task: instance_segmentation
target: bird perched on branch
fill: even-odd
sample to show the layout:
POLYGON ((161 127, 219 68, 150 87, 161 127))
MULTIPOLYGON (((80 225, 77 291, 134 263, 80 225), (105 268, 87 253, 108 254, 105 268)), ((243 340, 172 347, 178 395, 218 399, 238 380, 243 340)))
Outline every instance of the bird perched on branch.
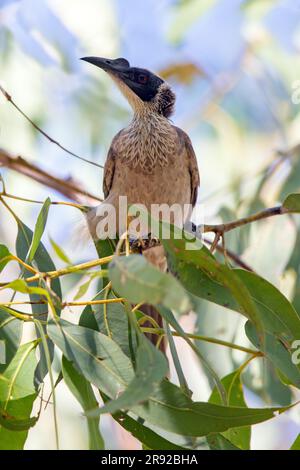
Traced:
MULTIPOLYGON (((131 67, 128 61, 123 58, 113 60, 99 57, 85 57, 81 59, 103 69, 114 81, 133 109, 133 118, 129 125, 118 133, 114 138, 110 147, 104 169, 103 190, 106 204, 110 204, 119 211, 119 196, 126 196, 129 204, 144 204, 149 212, 152 204, 185 205, 195 206, 200 179, 196 157, 189 137, 184 131, 172 125, 169 119, 174 109, 175 95, 168 84, 162 78, 143 68, 131 67)), ((145 250, 144 254, 150 262, 162 270, 167 267, 162 245, 145 250)), ((141 308, 145 314, 152 316, 161 327, 161 317, 155 308, 149 305, 145 305, 141 308)), ((87 219, 92 236, 96 237, 96 228, 97 220, 96 211, 92 211, 87 219)), ((157 336, 152 340, 156 342, 157 336)))

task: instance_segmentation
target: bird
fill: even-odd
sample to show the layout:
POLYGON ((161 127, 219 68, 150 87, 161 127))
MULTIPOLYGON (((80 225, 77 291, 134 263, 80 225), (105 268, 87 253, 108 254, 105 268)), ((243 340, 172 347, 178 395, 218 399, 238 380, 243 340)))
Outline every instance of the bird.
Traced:
MULTIPOLYGON (((186 132, 172 124, 170 120, 174 110, 176 97, 170 86, 164 79, 147 69, 131 66, 128 60, 124 58, 110 59, 100 57, 90 56, 81 59, 101 69, 110 76, 126 99, 133 110, 133 116, 129 125, 118 132, 111 142, 104 167, 103 187, 104 203, 113 207, 118 213, 120 196, 126 196, 129 205, 142 204, 150 211, 153 204, 165 204, 169 206, 176 205, 183 208, 185 204, 193 208, 196 204, 200 179, 197 159, 190 139, 186 132)), ((167 262, 162 244, 148 249, 143 252, 148 261, 162 271, 167 270, 167 262)), ((154 306, 146 304, 139 309, 145 314, 152 317, 161 328, 163 320, 154 306)), ((89 231, 93 237, 97 239, 97 210, 93 209, 88 216, 89 231)), ((157 335, 147 335, 154 345, 157 341, 157 335)), ((160 348, 165 351, 165 342, 160 342, 160 348)), ((184 217, 189 218, 190 213, 184 217)))

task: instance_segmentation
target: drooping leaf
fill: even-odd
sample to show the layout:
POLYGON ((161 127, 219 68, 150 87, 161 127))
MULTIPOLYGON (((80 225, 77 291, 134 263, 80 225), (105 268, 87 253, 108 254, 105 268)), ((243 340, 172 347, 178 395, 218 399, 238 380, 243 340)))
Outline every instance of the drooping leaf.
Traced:
POLYGON ((49 209, 51 205, 51 201, 50 198, 47 198, 43 205, 39 214, 37 220, 33 234, 27 257, 27 262, 32 262, 35 256, 38 247, 41 241, 42 236, 44 232, 47 221, 49 209))
POLYGON ((203 355, 199 349, 191 340, 185 332, 177 321, 172 312, 164 307, 158 305, 158 309, 163 318, 168 322, 181 337, 185 339, 185 340, 193 350, 199 358, 203 365, 207 370, 209 374, 215 383, 221 398, 225 404, 227 401, 226 391, 217 374, 207 360, 203 355))
POLYGON ((300 434, 298 434, 298 435, 291 447, 290 450, 300 450, 300 434))
MULTIPOLYGON (((93 409, 98 406, 91 384, 80 374, 79 374, 70 361, 67 360, 65 356, 62 357, 62 371, 64 380, 70 390, 82 407, 82 408, 85 413, 91 409, 93 409)), ((88 418, 87 420, 89 439, 89 450, 99 450, 104 449, 104 442, 99 429, 99 417, 94 418, 88 418)))
POLYGON ((112 284, 117 293, 132 302, 136 303, 143 302, 147 302, 154 305, 161 304, 169 308, 172 308, 181 313, 185 313, 191 306, 190 301, 185 291, 176 279, 169 274, 162 273, 147 261, 143 256, 137 255, 131 255, 124 257, 116 256, 109 266, 109 273, 112 284))
POLYGON ((123 353, 116 343, 106 336, 96 331, 61 320, 58 325, 54 321, 49 321, 47 329, 49 335, 53 341, 62 351, 67 358, 85 378, 99 388, 111 398, 116 398, 120 393, 124 391, 129 382, 134 378, 134 372, 130 361, 123 353))
POLYGON ((0 401, 0 450, 22 449, 27 437, 28 430, 36 424, 38 417, 30 417, 33 403, 36 397, 36 393, 17 400, 11 400, 6 410, 2 409, 2 404, 0 401))
MULTIPOLYGON (((97 327, 99 331, 114 340, 128 357, 131 357, 136 350, 137 344, 136 336, 132 334, 131 328, 129 322, 127 313, 123 304, 118 302, 119 303, 110 303, 105 305, 95 305, 91 306, 92 312, 89 314, 94 317, 97 323, 97 327)), ((110 292, 106 299, 113 299, 117 296, 112 292, 110 292)))
POLYGON ((70 259, 66 254, 64 250, 50 237, 49 238, 50 242, 52 247, 56 254, 61 260, 67 264, 71 264, 71 260, 70 259))
POLYGON ((184 450, 185 448, 177 445, 167 440, 136 420, 131 417, 127 414, 122 412, 117 412, 112 415, 115 420, 125 429, 129 432, 142 443, 150 449, 155 450, 184 450))
POLYGON ((283 207, 291 212, 296 213, 300 213, 300 193, 294 193, 296 194, 291 194, 287 197, 283 203, 283 207))
MULTIPOLYGON (((191 234, 181 230, 174 226, 170 226, 170 237, 163 239, 162 242, 167 253, 169 266, 172 272, 177 275, 186 289, 192 291, 180 275, 179 270, 186 265, 190 266, 199 271, 201 275, 213 281, 213 283, 219 285, 230 293, 234 304, 239 306, 239 310, 249 319, 253 322, 262 340, 264 334, 262 322, 254 302, 245 284, 243 283, 232 269, 226 265, 219 263, 203 245, 201 241, 197 238, 191 239, 191 234)), ((199 296, 199 287, 202 288, 197 283, 198 287, 194 293, 199 296)), ((160 223, 161 230, 166 230, 164 223, 160 223)), ((223 304, 227 302, 222 299, 223 304)), ((195 287, 195 280, 193 283, 195 287)))
MULTIPOLYGON (((277 288, 261 277, 254 273, 239 269, 233 269, 225 282, 219 278, 214 276, 215 267, 211 262, 211 256, 202 250, 188 251, 184 252, 179 249, 174 252, 171 244, 173 240, 164 242, 171 254, 171 267, 187 290, 197 296, 239 312, 245 315, 246 311, 239 302, 231 285, 232 279, 231 274, 233 274, 235 279, 233 283, 238 279, 238 285, 245 287, 253 302, 258 316, 265 332, 273 334, 284 341, 291 342, 300 336, 300 320, 295 310, 291 304, 277 288), (211 264, 211 271, 208 269, 211 264)), ((224 277, 228 275, 223 271, 224 277)), ((250 319, 253 324, 253 318, 250 319)))
MULTIPOLYGON (((222 382, 227 392, 228 404, 231 406, 247 407, 244 397, 243 393, 243 389, 239 370, 237 370, 224 377, 222 380, 222 382)), ((244 450, 250 449, 251 430, 251 426, 245 426, 240 428, 233 428, 228 430, 223 433, 223 435, 215 436, 214 437, 219 444, 223 442, 222 437, 238 448, 244 450)), ((215 387, 209 399, 210 403, 218 404, 222 404, 216 387, 215 387)), ((209 444, 211 445, 212 440, 209 444)))
POLYGON ((282 413, 290 407, 266 408, 250 408, 227 406, 223 406, 202 402, 192 402, 179 388, 167 381, 163 381, 160 386, 158 392, 144 405, 140 405, 132 409, 132 412, 148 421, 154 425, 173 433, 189 436, 204 436, 214 432, 223 432, 231 428, 250 425, 265 421, 274 417, 277 412, 282 413))
POLYGON ((34 373, 36 366, 35 349, 36 345, 35 341, 21 346, 0 378, 0 407, 1 411, 0 430, 0 449, 22 449, 26 440, 28 429, 36 423, 37 418, 30 418, 33 404, 37 396, 34 385, 34 373))
POLYGON ((1 244, 0 245, 0 274, 1 272, 9 261, 10 261, 10 253, 8 249, 5 245, 1 244))
MULTIPOLYGON (((286 378, 288 382, 294 385, 298 388, 300 388, 300 367, 293 363, 292 358, 292 350, 289 350, 289 346, 282 341, 281 339, 267 333, 264 347, 260 346, 260 347, 267 357, 273 364, 281 373, 286 378)), ((245 330, 248 337, 253 344, 258 347, 259 343, 257 336, 253 327, 248 321, 245 326, 245 330)))
POLYGON ((148 400, 151 395, 154 394, 159 384, 166 375, 168 371, 168 364, 165 356, 149 342, 146 338, 142 337, 136 352, 136 365, 135 376, 126 389, 117 399, 108 402, 98 411, 101 413, 113 413, 121 409, 129 409, 138 404, 148 400))
MULTIPOLYGON (((18 232, 16 243, 16 249, 18 257, 24 261, 30 249, 33 237, 33 233, 21 220, 17 218, 18 232)), ((41 241, 38 245, 33 258, 35 264, 41 272, 55 271, 56 269, 54 264, 50 256, 41 241)), ((39 345, 40 355, 40 359, 38 363, 35 375, 35 382, 37 387, 42 382, 48 371, 43 345, 39 345)), ((48 311, 47 305, 32 304, 31 308, 33 313, 38 315, 40 320, 47 321, 48 311)), ((59 278, 52 279, 51 286, 52 291, 56 294, 57 298, 61 299, 62 297, 60 282, 59 278)), ((52 360, 54 353, 54 347, 49 338, 48 341, 48 346, 52 360)), ((30 294, 30 300, 33 301, 39 300, 36 294, 30 294)), ((61 314, 58 307, 56 310, 57 315, 61 314)), ((34 285, 37 286, 37 282, 30 285, 34 285)), ((24 274, 27 274, 25 270, 24 274)))
POLYGON ((0 400, 4 405, 4 411, 9 400, 15 400, 33 394, 35 391, 33 383, 33 375, 36 364, 35 352, 36 344, 34 340, 33 342, 27 343, 21 346, 4 372, 1 376, 0 387, 0 400))
POLYGON ((0 341, 3 341, 4 343, 5 363, 0 364, 0 372, 1 374, 11 361, 15 354, 20 344, 22 334, 23 326, 23 322, 8 313, 4 308, 0 307, 0 341))
POLYGON ((241 450, 240 448, 235 446, 231 441, 225 438, 223 434, 217 433, 213 433, 208 435, 206 439, 210 449, 213 450, 241 450))
MULTIPOLYGON (((146 403, 132 407, 132 413, 161 428, 174 433, 193 436, 201 436, 214 432, 222 432, 232 427, 238 427, 262 422, 273 417, 277 411, 282 412, 288 408, 247 409, 240 407, 228 407, 198 402, 194 403, 184 394, 181 389, 166 381, 162 381, 156 392, 146 403)), ((113 400, 118 394, 124 391, 134 377, 134 373, 129 359, 124 355, 119 347, 109 338, 95 331, 82 327, 77 326, 61 320, 59 325, 49 321, 48 332, 52 339, 85 378, 98 387, 113 400)), ((92 416, 99 414, 97 409, 87 415, 92 416)))

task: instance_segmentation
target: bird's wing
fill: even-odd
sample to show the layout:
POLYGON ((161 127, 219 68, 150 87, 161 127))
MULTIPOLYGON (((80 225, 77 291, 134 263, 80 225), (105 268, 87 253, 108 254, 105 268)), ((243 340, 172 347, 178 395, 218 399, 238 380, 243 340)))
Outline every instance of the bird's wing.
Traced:
POLYGON ((110 192, 112 185, 114 176, 115 168, 115 163, 117 155, 116 146, 117 141, 122 131, 120 131, 113 139, 107 155, 107 158, 104 167, 103 185, 103 189, 104 197, 107 198, 110 192))
POLYGON ((183 130, 179 128, 174 126, 178 134, 181 143, 184 148, 187 159, 188 168, 190 173, 191 181, 191 203, 194 208, 197 200, 198 190, 200 183, 200 177, 197 160, 191 141, 189 137, 183 130))

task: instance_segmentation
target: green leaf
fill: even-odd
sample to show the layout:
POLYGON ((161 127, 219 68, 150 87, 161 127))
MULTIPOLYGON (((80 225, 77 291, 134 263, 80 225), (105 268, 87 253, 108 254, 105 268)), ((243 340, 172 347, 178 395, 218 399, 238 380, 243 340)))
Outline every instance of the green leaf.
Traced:
MULTIPOLYGON (((204 246, 201 241, 196 238, 190 242, 191 235, 181 230, 174 226, 170 226, 172 236, 168 239, 163 239, 162 242, 168 254, 168 263, 172 272, 179 277, 182 283, 186 289, 191 291, 188 284, 181 277, 179 271, 184 265, 194 265, 201 275, 228 290, 232 297, 234 304, 239 306, 240 311, 249 319, 253 322, 262 340, 264 335, 261 319, 251 296, 245 284, 239 278, 234 271, 227 266, 218 262, 204 246)), ((199 296, 200 285, 194 293, 199 296)), ((163 222, 161 226, 163 230, 165 225, 163 222)), ((226 301, 222 300, 223 305, 226 301)), ((193 284, 195 287, 195 280, 193 284)))
POLYGON ((9 261, 10 261, 10 253, 8 249, 5 245, 1 244, 0 245, 0 274, 1 272, 9 261))
MULTIPOLYGON (((131 334, 131 327, 130 327, 127 313, 123 304, 118 302, 119 303, 110 303, 105 305, 95 305, 91 306, 91 311, 90 315, 97 321, 97 329, 102 333, 109 337, 117 343, 125 354, 130 358, 136 350, 137 344, 136 336, 131 334)), ((113 299, 117 296, 112 292, 110 292, 106 299, 113 299)), ((96 298, 105 298, 101 295, 96 298)))
POLYGON ((106 403, 99 411, 101 413, 112 413, 121 409, 129 409, 139 403, 146 401, 153 394, 154 394, 159 384, 166 375, 168 371, 168 364, 165 356, 148 341, 145 337, 140 337, 141 343, 138 347, 136 353, 136 365, 135 376, 126 389, 117 399, 106 403))
POLYGON ((232 442, 224 437, 224 435, 217 433, 213 433, 208 435, 206 439, 209 446, 211 450, 241 450, 240 448, 235 446, 232 442))
MULTIPOLYGON (((82 407, 82 408, 85 413, 98 406, 91 384, 81 375, 79 374, 70 361, 67 360, 65 356, 62 357, 62 370, 64 381, 70 390, 82 407)), ((100 433, 99 426, 99 418, 88 418, 87 420, 89 439, 89 450, 100 450, 105 448, 103 439, 100 433)))
MULTIPOLYGON (((25 260, 30 249, 33 237, 33 233, 20 219, 16 218, 18 226, 18 233, 16 243, 16 249, 18 257, 25 260)), ((35 252, 33 260, 40 272, 56 271, 56 268, 50 256, 41 241, 35 252)), ((40 351, 40 359, 38 363, 35 375, 35 382, 37 387, 42 382, 48 371, 46 358, 43 346, 40 343, 39 347, 40 351)), ((31 305, 32 313, 38 315, 41 321, 47 321, 48 311, 47 305, 42 305, 34 304, 31 305)), ((51 286, 52 291, 56 294, 57 298, 61 299, 62 295, 60 283, 60 279, 52 279, 51 286)), ((52 361, 54 354, 54 346, 48 338, 48 347, 52 361)), ((30 300, 34 301, 38 300, 38 296, 32 292, 30 295, 30 300)), ((58 307, 56 310, 57 315, 61 314, 58 307)), ((39 283, 33 283, 32 286, 37 286, 39 283)), ((39 336, 38 331, 37 334, 39 336)))
MULTIPOLYGON (((291 344, 293 340, 300 337, 300 319, 292 305, 277 288, 261 277, 254 273, 239 269, 235 269, 231 271, 240 284, 246 288, 253 302, 265 332, 272 334, 282 341, 291 344)), ((202 269, 201 255, 198 251, 194 251, 193 256, 187 255, 188 261, 182 261, 174 256, 172 258, 173 268, 182 283, 192 294, 231 309, 239 312, 245 315, 245 311, 237 301, 234 293, 227 284, 227 280, 224 285, 210 274, 206 268, 202 269)), ((203 253, 207 260, 210 255, 203 253)), ((180 258, 185 255, 177 254, 180 258)), ((213 273, 214 267, 211 268, 213 273)), ((228 279, 230 282, 230 275, 228 279)))
POLYGON ((5 349, 5 364, 0 364, 0 372, 1 374, 11 361, 15 354, 20 344, 22 334, 23 326, 23 322, 7 313, 4 308, 0 307, 0 341, 4 341, 5 349))
POLYGON ((155 450, 184 450, 185 448, 175 444, 167 440, 136 420, 129 416, 128 414, 120 412, 115 412, 112 416, 121 426, 129 432, 142 443, 150 449, 155 450))
POLYGON ((7 410, 3 411, 2 404, 0 401, 0 450, 22 449, 27 437, 27 431, 36 424, 38 417, 34 417, 30 418, 33 403, 37 395, 35 394, 17 400, 10 400, 7 410))
POLYGON ((53 249, 56 254, 61 260, 67 264, 71 265, 71 261, 70 259, 66 254, 62 248, 50 237, 49 238, 50 242, 53 249))
POLYGON ((290 194, 285 200, 282 205, 282 206, 290 212, 296 213, 300 213, 300 193, 293 193, 295 194, 290 194))
POLYGON ((4 372, 1 376, 0 385, 0 402, 4 403, 3 409, 6 410, 6 406, 10 400, 14 400, 22 398, 35 392, 33 381, 33 376, 36 363, 35 353, 36 343, 34 340, 33 342, 27 343, 21 346, 4 372))
POLYGON ((202 402, 192 402, 179 388, 167 381, 163 381, 160 386, 158 392, 146 404, 137 406, 132 409, 135 414, 143 418, 152 424, 173 433, 189 436, 204 436, 214 432, 223 432, 229 429, 244 426, 255 424, 265 421, 274 417, 276 412, 282 413, 290 407, 265 408, 261 409, 230 406, 223 406, 202 402))
MULTIPOLYGON (((198 402, 194 404, 177 386, 163 380, 153 396, 144 404, 134 406, 131 410, 135 415, 139 416, 152 424, 168 431, 183 435, 201 436, 214 432, 222 432, 232 427, 238 427, 258 423, 274 417, 276 411, 283 412, 288 408, 247 409, 240 407, 228 407, 198 402)), ((85 378, 99 388, 113 400, 122 392, 123 392, 134 377, 134 373, 129 359, 124 355, 119 347, 108 337, 90 329, 71 324, 61 319, 59 325, 49 321, 48 332, 52 339, 85 378)))
POLYGON ((161 272, 152 265, 141 255, 131 255, 125 257, 115 256, 113 261, 109 264, 109 274, 114 288, 120 295, 125 297, 130 301, 135 303, 146 302, 156 305, 161 304, 169 308, 172 308, 181 313, 185 313, 192 306, 186 292, 176 279, 169 274, 161 272))
POLYGON ((0 426, 0 449, 22 449, 27 437, 27 430, 36 423, 37 418, 30 418, 33 404, 37 396, 34 385, 34 373, 36 366, 35 350, 36 346, 36 342, 31 342, 21 346, 4 372, 0 377, 0 409, 1 413, 0 426))
POLYGON ((290 450, 300 450, 300 434, 298 434, 298 435, 291 447, 290 450))
MULTIPOLYGON (((286 378, 285 382, 291 383, 300 389, 300 370, 298 366, 293 363, 292 358, 292 351, 290 351, 287 345, 278 338, 274 336, 267 334, 264 346, 260 347, 267 357, 273 364, 286 378)), ((253 344, 258 347, 259 343, 256 333, 251 323, 247 322, 245 326, 245 331, 248 337, 253 344)))
POLYGON ((39 214, 37 220, 35 227, 35 228, 29 249, 27 257, 26 257, 28 262, 32 262, 35 256, 36 252, 41 240, 47 221, 49 209, 51 205, 51 201, 50 198, 47 198, 43 205, 39 214))
MULTIPOLYGON (((223 378, 222 382, 227 392, 228 404, 231 406, 247 407, 244 397, 243 393, 243 389, 241 381, 241 370, 238 369, 223 378)), ((223 435, 214 436, 219 444, 223 442, 222 437, 238 448, 244 450, 250 449, 251 431, 251 426, 245 426, 240 428, 234 428, 224 432, 223 435)), ((209 403, 222 404, 216 387, 215 387, 209 399, 209 403)), ((211 441, 209 444, 211 445, 211 441)))
POLYGON ((164 307, 158 306, 158 310, 162 316, 174 329, 186 341, 196 354, 214 381, 221 397, 223 401, 226 405, 227 401, 226 391, 218 376, 207 360, 202 354, 198 347, 193 343, 177 321, 172 312, 164 307))
POLYGON ((89 381, 99 388, 112 399, 116 398, 120 393, 124 391, 129 382, 134 378, 134 372, 130 361, 123 353, 118 345, 108 337, 98 332, 85 327, 72 324, 64 320, 60 320, 59 325, 50 320, 47 329, 49 335, 53 341, 62 351, 69 361, 71 361, 80 373, 89 381))

